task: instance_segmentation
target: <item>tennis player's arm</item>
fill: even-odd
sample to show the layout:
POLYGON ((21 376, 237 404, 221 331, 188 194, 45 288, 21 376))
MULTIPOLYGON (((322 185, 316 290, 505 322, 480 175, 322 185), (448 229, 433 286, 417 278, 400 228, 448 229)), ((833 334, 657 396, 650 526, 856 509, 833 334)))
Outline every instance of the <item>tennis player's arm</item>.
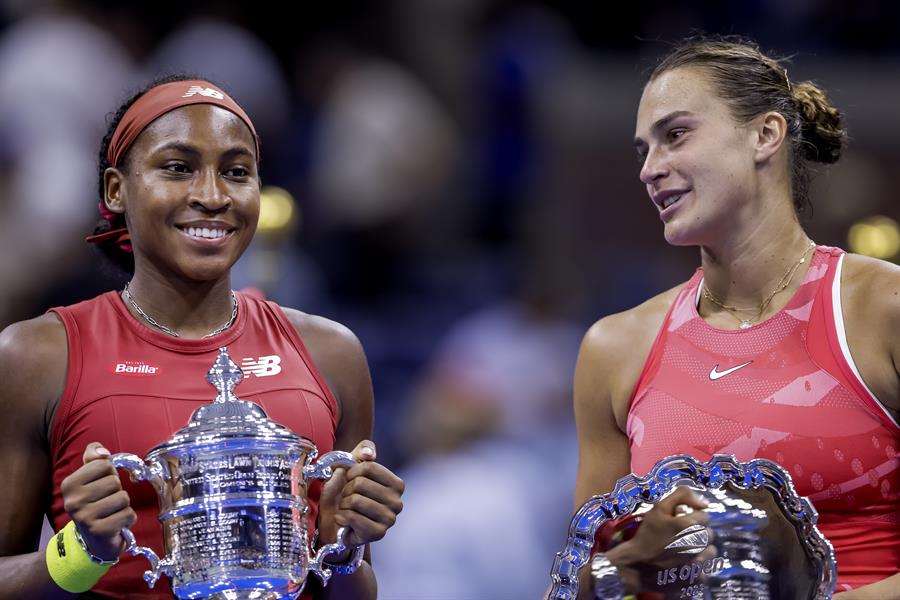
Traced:
POLYGON ((574 377, 574 409, 578 438, 579 458, 575 497, 575 509, 579 508, 590 496, 611 492, 618 479, 629 472, 630 462, 630 450, 627 436, 619 427, 613 407, 613 399, 616 393, 615 359, 611 354, 615 352, 616 343, 609 338, 615 335, 616 328, 610 324, 607 318, 596 323, 585 335, 580 349, 574 377))
POLYGON ((48 439, 49 410, 61 393, 64 384, 67 355, 64 329, 55 316, 46 315, 37 319, 12 325, 0 333, 0 458, 0 582, 0 600, 19 600, 23 598, 68 599, 76 596, 60 589, 49 576, 43 551, 38 551, 38 547, 44 512, 51 485, 51 464, 48 439))
MULTIPOLYGON (((576 366, 573 389, 575 418, 578 437, 579 456, 575 495, 575 511, 592 496, 611 492, 618 479, 629 472, 630 462, 630 452, 628 438, 618 425, 613 407, 616 390, 615 357, 616 337, 615 317, 608 317, 592 326, 583 339, 576 366)), ((582 600, 593 597, 588 568, 583 568, 581 572, 578 598, 582 600)))
MULTIPOLYGON (((351 452, 361 440, 372 438, 374 414, 374 395, 368 366, 361 344, 353 333, 341 324, 316 316, 289 309, 284 310, 303 339, 316 366, 325 379, 338 403, 339 421, 336 432, 335 449, 351 452)), ((364 555, 364 559, 358 570, 350 575, 333 575, 326 587, 322 587, 315 575, 309 578, 307 585, 317 599, 366 600, 375 600, 377 596, 377 582, 371 566, 371 553, 367 545, 364 555)), ((334 524, 321 524, 326 528, 334 524)), ((320 519, 322 515, 322 508, 320 503, 320 519)))
MULTIPOLYGON (((884 382, 877 382, 888 392, 882 392, 879 398, 887 403, 895 412, 900 404, 900 340, 900 284, 900 269, 895 265, 864 259, 873 272, 869 281, 872 293, 867 295, 865 306, 867 311, 876 313, 872 316, 872 339, 876 339, 880 335, 886 335, 886 341, 892 374, 884 378, 884 382)), ((838 593, 834 596, 834 600, 900 600, 900 573, 852 591, 838 593)))
POLYGON ((855 590, 837 593, 833 597, 834 600, 900 600, 900 573, 882 580, 855 590))

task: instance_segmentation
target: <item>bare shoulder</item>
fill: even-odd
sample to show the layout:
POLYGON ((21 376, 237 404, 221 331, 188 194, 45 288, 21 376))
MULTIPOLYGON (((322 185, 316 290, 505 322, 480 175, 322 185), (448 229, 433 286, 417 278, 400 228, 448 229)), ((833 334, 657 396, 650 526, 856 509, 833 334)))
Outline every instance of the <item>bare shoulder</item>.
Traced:
POLYGON ((658 295, 631 309, 606 316, 594 323, 585 336, 582 346, 582 352, 603 359, 604 363, 619 367, 632 362, 637 358, 642 363, 654 340, 666 314, 682 285, 680 285, 658 295))
POLYGON ((333 320, 294 309, 281 307, 301 337, 313 360, 338 402, 342 415, 352 411, 356 413, 360 411, 366 412, 372 403, 371 379, 365 354, 358 338, 349 328, 333 320))
POLYGON ((897 416, 900 412, 900 338, 897 334, 900 329, 900 267, 887 262, 863 256, 848 254, 845 258, 841 281, 841 299, 843 317, 849 349, 864 381, 875 396, 897 416))
POLYGON ((631 395, 657 333, 668 310, 683 285, 681 284, 648 300, 634 308, 604 317, 592 325, 586 334, 581 346, 576 373, 576 404, 582 397, 594 404, 598 395, 605 396, 617 422, 623 426, 631 395), (580 389, 591 393, 578 393, 580 389))
POLYGON ((574 385, 574 409, 579 442, 579 473, 576 485, 576 506, 597 492, 611 490, 617 479, 630 471, 630 447, 626 431, 627 416, 630 399, 647 356, 667 311, 678 293, 680 286, 656 296, 633 309, 603 317, 589 329, 583 340, 576 367, 574 385))
POLYGON ((12 324, 0 333, 0 379, 3 383, 0 393, 0 408, 5 414, 28 418, 39 416, 45 421, 64 389, 68 363, 68 354, 65 327, 55 314, 46 314, 36 318, 12 324))
POLYGON ((859 332, 873 339, 880 340, 895 352, 900 351, 900 338, 896 334, 900 325, 900 266, 870 257, 848 254, 845 259, 841 280, 841 294, 845 322, 850 336, 854 332, 859 332))
POLYGON ((345 360, 350 357, 345 354, 362 353, 362 347, 356 335, 347 327, 342 324, 318 315, 314 315, 290 308, 281 307, 304 341, 311 353, 320 354, 339 353, 345 360))
POLYGON ((65 329, 58 317, 53 314, 46 314, 36 318, 15 323, 0 332, 0 369, 4 374, 5 388, 11 382, 33 377, 37 375, 52 376, 61 369, 64 371, 67 363, 68 353, 65 329))
POLYGON ((874 302, 887 308, 894 307, 895 311, 900 309, 900 266, 881 260, 865 256, 853 254, 846 254, 841 282, 843 295, 848 298, 859 296, 865 298, 866 302, 874 302))
POLYGON ((48 313, 38 317, 14 323, 0 331, 0 351, 4 356, 12 352, 27 352, 40 354, 57 351, 61 345, 62 352, 66 352, 66 337, 64 325, 54 313, 48 313))

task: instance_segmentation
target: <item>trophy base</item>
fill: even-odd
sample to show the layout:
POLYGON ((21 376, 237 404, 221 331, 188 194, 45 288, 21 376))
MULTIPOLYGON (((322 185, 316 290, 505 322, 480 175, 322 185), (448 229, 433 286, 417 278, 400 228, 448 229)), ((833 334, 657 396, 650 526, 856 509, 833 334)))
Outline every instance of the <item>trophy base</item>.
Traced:
POLYGON ((292 600, 298 597, 300 594, 293 594, 283 595, 269 590, 255 589, 247 589, 238 591, 220 592, 216 593, 210 596, 205 596, 203 600, 292 600))
POLYGON ((197 582, 175 586, 173 590, 176 597, 182 600, 196 599, 213 600, 292 600, 298 597, 303 587, 294 582, 287 580, 282 576, 273 576, 259 575, 257 576, 233 577, 216 581, 197 582))

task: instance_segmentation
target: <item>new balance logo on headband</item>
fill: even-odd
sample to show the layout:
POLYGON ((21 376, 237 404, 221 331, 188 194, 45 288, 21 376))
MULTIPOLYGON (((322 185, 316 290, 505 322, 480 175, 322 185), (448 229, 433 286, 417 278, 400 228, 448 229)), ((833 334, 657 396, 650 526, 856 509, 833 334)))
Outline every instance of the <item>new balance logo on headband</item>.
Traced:
POLYGON ((224 95, 220 92, 211 88, 205 88, 200 86, 192 85, 189 89, 182 97, 190 97, 198 94, 207 97, 215 98, 219 100, 224 100, 224 95))

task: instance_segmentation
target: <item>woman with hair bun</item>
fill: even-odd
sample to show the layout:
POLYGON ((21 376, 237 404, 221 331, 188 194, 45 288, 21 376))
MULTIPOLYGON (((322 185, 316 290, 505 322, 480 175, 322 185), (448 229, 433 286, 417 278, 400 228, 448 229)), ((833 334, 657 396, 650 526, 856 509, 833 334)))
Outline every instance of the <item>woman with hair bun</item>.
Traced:
POLYGON ((365 355, 354 333, 336 323, 231 290, 230 269, 248 246, 256 229, 260 206, 259 142, 251 119, 225 91, 207 80, 171 77, 155 81, 124 104, 114 117, 100 151, 100 225, 88 239, 133 275, 125 288, 12 325, 0 334, 0 550, 0 598, 171 598, 166 577, 150 591, 141 577, 147 562, 122 553, 122 527, 131 527, 139 543, 164 555, 156 492, 147 483, 128 483, 109 462, 111 453, 128 452, 141 456, 186 425, 193 411, 212 400, 214 393, 204 377, 223 345, 246 372, 237 395, 262 405, 271 419, 312 440, 321 454, 333 449, 350 450, 360 463, 338 471, 324 486, 314 481, 309 488, 309 531, 317 546, 334 542, 338 527, 348 527, 348 552, 325 559, 336 571, 349 571, 347 560, 359 568, 352 574, 335 576, 323 591, 309 577, 303 598, 375 599, 377 586, 367 553, 357 566, 353 549, 382 538, 402 508, 403 481, 378 462, 372 436, 373 392, 365 355), (44 513, 56 532, 45 553, 36 551, 44 513))
MULTIPOLYGON (((685 40, 660 62, 645 85, 638 110, 634 143, 640 163, 640 178, 663 223, 665 239, 671 244, 699 246, 700 266, 690 280, 630 310, 601 319, 585 334, 576 369, 574 400, 580 451, 576 507, 595 494, 610 492, 619 478, 631 472, 644 476, 660 458, 685 453, 704 461, 717 453, 734 454, 740 460, 770 458, 789 471, 799 494, 810 498, 819 512, 819 528, 835 547, 838 568, 837 599, 900 599, 900 426, 900 269, 892 264, 813 243, 797 217, 807 206, 810 165, 837 162, 847 139, 839 112, 815 83, 792 81, 781 61, 763 54, 755 43, 730 37, 701 37, 685 40)), ((591 588, 600 589, 624 580, 624 594, 636 588, 633 565, 654 560, 670 537, 693 523, 694 517, 678 513, 677 506, 703 507, 703 501, 683 488, 650 511, 635 536, 597 557, 591 588)))

